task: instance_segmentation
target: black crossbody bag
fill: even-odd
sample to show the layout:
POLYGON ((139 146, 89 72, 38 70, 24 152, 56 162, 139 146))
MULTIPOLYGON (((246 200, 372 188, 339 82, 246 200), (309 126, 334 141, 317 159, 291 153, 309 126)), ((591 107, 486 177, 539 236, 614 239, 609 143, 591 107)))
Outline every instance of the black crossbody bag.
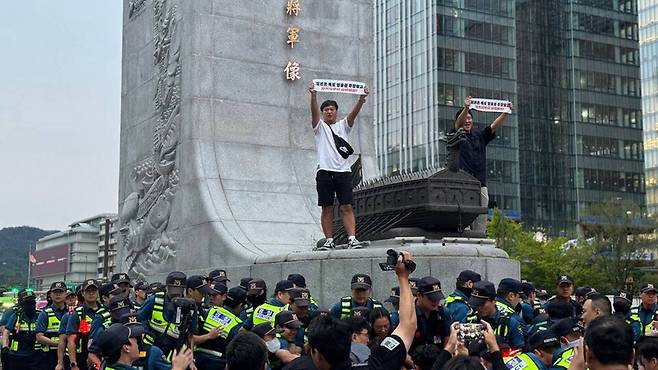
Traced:
POLYGON ((354 153, 354 149, 352 147, 346 140, 339 136, 335 134, 335 133, 331 127, 331 125, 327 124, 329 127, 332 133, 335 145, 336 148, 339 154, 345 159, 347 159, 350 155, 354 153))

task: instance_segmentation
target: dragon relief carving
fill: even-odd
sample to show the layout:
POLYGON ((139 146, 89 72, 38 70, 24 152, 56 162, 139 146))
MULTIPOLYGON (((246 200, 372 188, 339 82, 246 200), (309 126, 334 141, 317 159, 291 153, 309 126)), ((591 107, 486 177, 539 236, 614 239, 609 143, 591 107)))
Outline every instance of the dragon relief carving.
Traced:
POLYGON ((124 271, 129 271, 133 276, 143 279, 154 272, 164 271, 176 255, 175 237, 167 232, 173 200, 179 185, 178 169, 175 162, 180 129, 181 75, 179 21, 176 4, 169 4, 169 0, 154 0, 154 62, 156 73, 156 89, 153 101, 156 121, 153 138, 153 151, 151 156, 138 164, 131 173, 133 190, 124 200, 120 214, 121 232, 124 251, 124 271))

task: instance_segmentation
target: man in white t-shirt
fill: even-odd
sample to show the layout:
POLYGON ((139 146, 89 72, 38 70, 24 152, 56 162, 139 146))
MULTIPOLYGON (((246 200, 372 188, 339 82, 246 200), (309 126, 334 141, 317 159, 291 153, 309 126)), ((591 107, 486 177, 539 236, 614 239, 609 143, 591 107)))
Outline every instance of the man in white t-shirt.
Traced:
POLYGON ((318 107, 317 94, 312 81, 309 86, 309 91, 311 95, 311 102, 312 126, 314 131, 318 160, 316 179, 316 187, 318 194, 318 205, 322 207, 321 222, 326 241, 322 249, 336 248, 333 238, 333 213, 334 199, 338 198, 342 215, 344 227, 348 237, 348 248, 359 248, 360 244, 355 236, 356 226, 355 217, 352 206, 353 200, 351 167, 349 160, 340 155, 334 141, 332 132, 346 140, 364 103, 369 91, 367 86, 350 113, 343 119, 337 122, 338 104, 332 100, 326 100, 318 107))

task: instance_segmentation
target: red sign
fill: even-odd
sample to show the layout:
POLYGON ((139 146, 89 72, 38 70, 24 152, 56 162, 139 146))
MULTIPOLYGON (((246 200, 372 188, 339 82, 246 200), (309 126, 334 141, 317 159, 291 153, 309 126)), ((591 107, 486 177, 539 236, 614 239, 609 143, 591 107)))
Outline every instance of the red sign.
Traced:
POLYGON ((45 277, 55 275, 64 274, 68 272, 68 262, 70 245, 68 244, 58 246, 40 250, 34 251, 33 256, 36 261, 31 267, 31 276, 34 278, 45 277))

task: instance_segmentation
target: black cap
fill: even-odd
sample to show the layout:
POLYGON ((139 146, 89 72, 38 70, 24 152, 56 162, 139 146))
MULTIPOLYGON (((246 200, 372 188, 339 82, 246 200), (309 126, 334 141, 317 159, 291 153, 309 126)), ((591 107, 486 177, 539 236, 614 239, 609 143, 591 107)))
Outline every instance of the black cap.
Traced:
POLYGON ((484 280, 474 284, 471 296, 468 301, 469 306, 475 308, 480 306, 484 304, 488 300, 496 298, 496 291, 493 283, 484 280))
POLYGON ((536 291, 535 287, 534 286, 531 282, 522 282, 522 290, 523 294, 527 297, 528 296, 532 293, 536 291))
POLYGON ((131 336, 138 338, 142 335, 145 331, 143 324, 138 320, 136 314, 132 312, 126 314, 120 315, 119 322, 124 325, 131 329, 131 336))
POLYGON ((551 326, 551 330, 553 330, 555 334, 558 338, 569 335, 575 333, 580 333, 580 334, 584 333, 584 329, 579 323, 579 319, 570 317, 569 318, 565 318, 557 321, 554 325, 551 326))
POLYGON ((213 292, 209 294, 227 294, 228 289, 226 285, 225 284, 221 282, 214 281, 210 284, 210 288, 211 288, 213 292))
POLYGON ((435 302, 439 302, 445 298, 441 288, 441 284, 439 280, 431 276, 427 276, 419 280, 417 285, 418 293, 428 297, 431 301, 435 302))
POLYGON ((418 290, 417 285, 420 279, 415 277, 409 277, 408 279, 412 293, 415 296, 417 294, 418 290))
POLYGON ((306 288, 306 284, 304 276, 303 275, 294 273, 296 274, 289 274, 287 278, 287 280, 288 280, 292 281, 295 286, 295 287, 302 288, 306 288))
POLYGON ((286 326, 292 328, 297 328, 301 327, 301 323, 298 319, 297 315, 291 311, 280 311, 275 318, 275 326, 280 327, 286 326))
POLYGON ((192 275, 187 279, 186 284, 186 288, 189 288, 197 290, 203 294, 213 294, 213 290, 212 290, 203 276, 197 275, 192 275))
POLYGON ((640 291, 641 293, 645 293, 652 292, 656 293, 657 291, 653 284, 649 283, 646 283, 641 286, 640 291))
POLYGON ((267 322, 266 322, 254 326, 251 331, 256 334, 262 339, 267 335, 275 335, 278 333, 282 332, 282 330, 278 330, 273 327, 272 327, 271 323, 267 322))
POLYGON ((465 270, 459 273, 457 280, 463 282, 472 281, 473 283, 481 281, 481 275, 471 270, 465 270))
POLYGON ((148 287, 145 282, 141 281, 137 281, 134 286, 134 290, 143 290, 147 291, 148 289, 148 287))
POLYGON ((574 284, 574 280, 568 275, 562 275, 558 276, 556 283, 558 286, 564 283, 574 284))
POLYGON ((126 343, 129 338, 139 338, 143 333, 143 326, 141 331, 138 326, 129 326, 119 323, 115 323, 100 333, 98 337, 94 342, 102 355, 107 357, 117 353, 121 350, 122 345, 126 343))
POLYGON ((294 285, 292 281, 286 280, 282 280, 278 282, 277 283, 275 287, 275 293, 278 292, 283 292, 288 291, 294 287, 294 285))
POLYGON ((596 291, 591 287, 587 286, 581 286, 583 287, 579 287, 574 290, 574 295, 578 297, 585 297, 592 292, 596 291))
POLYGON ((174 272, 169 273, 166 279, 166 285, 169 286, 178 286, 182 288, 186 286, 186 279, 187 281, 186 275, 182 272, 178 271, 174 271, 174 272))
POLYGON ((511 278, 503 278, 499 283, 497 292, 500 294, 512 292, 513 293, 519 293, 519 294, 523 293, 522 283, 518 280, 511 278))
POLYGON ((148 290, 150 293, 163 292, 166 290, 166 285, 160 282, 155 282, 150 284, 149 285, 149 290, 148 290))
POLYGON ((618 300, 619 299, 625 300, 631 303, 632 303, 633 298, 632 294, 629 293, 625 291, 618 291, 614 296, 614 300, 618 300))
POLYGON ((223 282, 230 281, 228 278, 227 272, 224 270, 219 269, 215 269, 209 273, 209 278, 214 281, 218 281, 223 282))
POLYGON ((243 289, 239 287, 234 287, 230 289, 229 289, 227 293, 227 299, 228 299, 237 304, 243 303, 246 301, 247 295, 246 291, 243 289))
POLYGON ((21 289, 18 294, 18 300, 21 301, 28 299, 36 299, 36 295, 33 290, 31 290, 21 289))
POLYGON ((82 283, 81 290, 82 291, 84 291, 91 287, 95 287, 98 289, 100 285, 97 280, 93 279, 88 279, 82 283))
POLYGON ((254 279, 251 277, 243 277, 245 278, 241 278, 240 282, 239 287, 243 288, 244 290, 248 290, 249 281, 250 282, 254 279))
POLYGON ((115 284, 113 283, 106 283, 101 286, 99 290, 99 294, 102 296, 113 295, 115 295, 123 293, 123 290, 115 284))
POLYGON ((51 292, 58 291, 66 291, 67 289, 65 282, 59 281, 57 282, 53 282, 50 287, 49 291, 51 292))
POLYGON ((248 284, 248 288, 247 293, 250 295, 255 295, 257 296, 267 289, 266 283, 263 279, 255 278, 257 279, 252 279, 248 284))
POLYGON ((538 298, 543 299, 548 299, 550 297, 547 291, 542 289, 540 290, 538 290, 537 295, 538 298))
POLYGON ((294 288, 289 291, 291 300, 296 306, 301 307, 306 307, 310 305, 310 301, 311 297, 309 289, 304 288, 294 288))
POLYGON ((111 276, 111 282, 117 284, 123 283, 127 283, 130 284, 131 282, 129 277, 128 274, 124 273, 117 273, 111 276))
POLYGON ((549 330, 541 330, 532 335, 528 339, 528 347, 530 351, 540 348, 545 347, 555 346, 559 346, 559 338, 552 330, 548 329, 549 330))
POLYGON ((116 311, 119 310, 124 309, 128 310, 133 309, 133 307, 132 303, 129 298, 121 295, 117 296, 115 296, 111 298, 108 306, 110 312, 116 311))
POLYGON ((394 303, 398 303, 400 299, 400 288, 398 287, 394 287, 391 289, 390 296, 384 301, 387 302, 394 303))
POLYGON ((369 317, 370 313, 370 309, 364 306, 357 306, 359 307, 352 308, 350 312, 350 317, 355 318, 362 318, 366 319, 369 317))
POLYGON ((372 285, 372 280, 369 275, 360 273, 358 273, 353 276, 351 280, 351 288, 352 290, 359 289, 371 289, 372 285))

